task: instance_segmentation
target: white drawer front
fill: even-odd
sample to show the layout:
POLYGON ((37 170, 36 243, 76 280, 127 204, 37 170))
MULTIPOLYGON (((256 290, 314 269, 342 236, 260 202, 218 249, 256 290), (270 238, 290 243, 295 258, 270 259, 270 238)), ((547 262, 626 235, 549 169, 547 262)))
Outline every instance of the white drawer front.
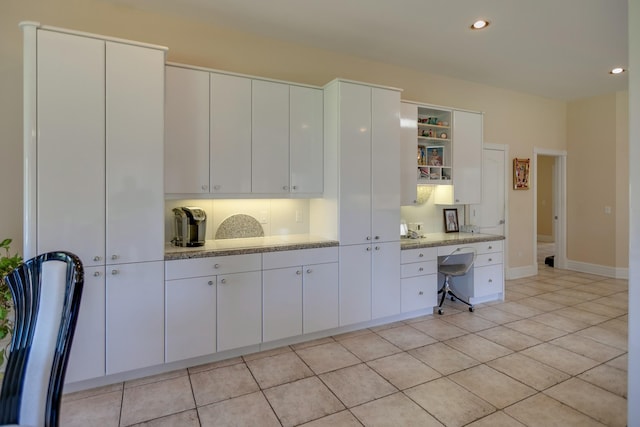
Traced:
POLYGON ((474 244, 476 247, 478 254, 498 252, 503 252, 503 241, 490 241, 488 242, 479 242, 474 244))
POLYGON ((424 248, 401 250, 401 264, 419 262, 437 259, 438 251, 437 247, 432 247, 428 248, 424 248))
POLYGON ((504 288, 503 264, 498 264, 496 265, 492 265, 474 268, 474 297, 481 297, 498 293, 502 293, 504 288))
POLYGON ((446 256, 454 254, 458 254, 474 252, 474 249, 477 253, 477 248, 475 244, 469 243, 470 244, 453 245, 441 246, 437 248, 438 250, 437 254, 439 257, 446 256))
POLYGON ((263 269, 275 269, 296 266, 337 262, 339 258, 339 248, 337 247, 316 248, 295 250, 263 253, 263 269))
POLYGON ((404 313, 436 306, 437 304, 437 274, 424 276, 407 278, 401 280, 401 311, 404 313))
POLYGON ((437 264, 435 260, 431 261, 417 262, 416 263, 404 264, 401 265, 401 278, 411 277, 437 273, 437 264))
POLYGON ((490 265, 501 264, 503 263, 503 252, 495 252, 497 253, 478 254, 474 266, 478 267, 490 265))
POLYGON ((165 262, 165 280, 172 280, 184 278, 207 276, 240 272, 257 271, 261 270, 262 266, 262 261, 261 254, 247 254, 245 255, 236 255, 215 257, 197 258, 182 260, 171 260, 165 262))

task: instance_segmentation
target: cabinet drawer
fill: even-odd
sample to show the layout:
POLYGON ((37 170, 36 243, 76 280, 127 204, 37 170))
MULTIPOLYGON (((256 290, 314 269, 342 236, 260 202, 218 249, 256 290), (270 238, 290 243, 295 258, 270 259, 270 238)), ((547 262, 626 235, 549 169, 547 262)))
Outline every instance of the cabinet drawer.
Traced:
POLYGON ((401 279, 401 311, 404 313, 436 306, 437 304, 437 274, 401 279))
POLYGON ((478 254, 476 258, 474 266, 478 267, 497 264, 503 264, 503 253, 501 252, 494 253, 478 254))
POLYGON ((503 268, 503 264, 498 264, 481 267, 474 267, 474 281, 473 296, 476 298, 494 294, 502 293, 504 288, 503 268))
POLYGON ((165 280, 172 280, 184 278, 206 276, 232 273, 261 270, 261 254, 248 254, 244 255, 238 255, 215 257, 198 258, 182 260, 171 260, 165 262, 165 280))
POLYGON ((401 278, 411 277, 424 275, 429 274, 435 274, 437 271, 437 264, 435 260, 431 261, 417 262, 416 263, 404 264, 401 265, 401 278))
POLYGON ((437 253, 438 257, 446 256, 454 254, 460 254, 473 252, 475 249, 476 253, 478 249, 472 242, 468 244, 453 245, 441 246, 437 247, 437 253))
POLYGON ((477 250, 478 254, 498 252, 503 252, 503 241, 490 241, 488 242, 479 242, 474 244, 477 250))
POLYGON ((436 247, 429 248, 424 248, 401 250, 401 264, 420 262, 429 260, 433 260, 437 259, 438 251, 436 247))
POLYGON ((337 262, 339 257, 339 251, 337 245, 336 247, 316 248, 296 250, 262 253, 264 270, 314 264, 319 264, 337 262))

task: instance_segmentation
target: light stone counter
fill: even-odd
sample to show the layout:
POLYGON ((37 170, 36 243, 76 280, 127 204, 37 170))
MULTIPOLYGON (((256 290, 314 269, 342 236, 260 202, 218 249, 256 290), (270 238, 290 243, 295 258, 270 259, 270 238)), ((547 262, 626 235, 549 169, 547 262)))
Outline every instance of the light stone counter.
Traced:
POLYGON ((204 246, 198 247, 178 247, 167 244, 165 247, 165 260, 172 260, 246 254, 294 250, 338 246, 339 242, 321 237, 304 234, 297 235, 288 235, 244 238, 224 239, 207 240, 204 246))
POLYGON ((402 238, 401 243, 401 250, 454 245, 490 241, 505 240, 504 236, 487 234, 471 233, 429 233, 420 238, 416 239, 402 238))

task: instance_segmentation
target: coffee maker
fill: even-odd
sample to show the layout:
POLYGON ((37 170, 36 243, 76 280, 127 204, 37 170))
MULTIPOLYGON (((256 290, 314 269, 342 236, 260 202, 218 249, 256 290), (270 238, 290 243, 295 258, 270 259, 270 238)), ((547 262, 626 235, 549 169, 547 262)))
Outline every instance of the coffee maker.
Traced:
POLYGON ((192 247, 204 246, 205 242, 206 220, 206 213, 202 208, 194 207, 178 207, 173 209, 174 215, 174 238, 172 242, 175 246, 192 247))

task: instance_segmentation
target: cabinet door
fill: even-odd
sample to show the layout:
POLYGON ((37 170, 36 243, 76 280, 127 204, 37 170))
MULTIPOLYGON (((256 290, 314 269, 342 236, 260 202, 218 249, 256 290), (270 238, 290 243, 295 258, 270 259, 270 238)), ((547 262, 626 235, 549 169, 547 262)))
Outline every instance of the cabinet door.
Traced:
POLYGON ((371 320, 371 253, 372 249, 371 245, 353 245, 351 246, 341 246, 339 267, 340 271, 340 326, 343 326, 366 321, 371 320))
POLYGON ((263 341, 266 342, 302 334, 302 295, 303 271, 302 266, 263 271, 263 341))
POLYGON ((251 170, 252 174, 252 193, 289 193, 289 86, 285 84, 253 80, 252 85, 252 112, 251 116, 252 132, 251 170))
POLYGON ((321 90, 290 85, 290 181, 292 193, 322 193, 323 189, 323 94, 321 90))
POLYGON ((251 192, 251 80, 247 78, 213 73, 210 76, 211 101, 210 108, 210 162, 211 172, 210 192, 217 194, 245 194, 251 192))
POLYGON ((416 169, 417 131, 417 106, 413 104, 401 103, 401 122, 400 153, 401 157, 400 162, 401 186, 400 193, 401 197, 400 204, 403 206, 416 204, 417 200, 417 173, 416 169))
POLYGON ((437 293, 437 274, 429 274, 415 277, 403 278, 401 282, 401 311, 404 313, 423 309, 432 308, 438 304, 437 293))
POLYGON ((123 263, 164 260, 164 193, 163 189, 164 81, 164 51, 118 43, 106 42, 106 121, 107 217, 107 263, 123 263))
POLYGON ((363 243, 371 241, 371 88, 367 86, 341 82, 339 89, 339 124, 339 165, 340 206, 339 233, 340 243, 346 245, 363 243))
POLYGON ((104 41, 43 30, 38 32, 37 75, 37 200, 29 201, 37 206, 37 244, 34 248, 38 254, 63 248, 77 254, 85 267, 103 264, 105 247, 105 171, 104 154, 105 144, 104 41))
POLYGON ((164 193, 209 193, 209 72, 170 66, 166 66, 166 82, 164 164, 164 193))
POLYGON ((400 241, 388 243, 374 243, 372 254, 372 275, 371 291, 372 295, 371 310, 373 319, 385 317, 400 313, 400 241))
POLYGON ((503 264, 497 264, 480 267, 474 267, 474 277, 473 298, 479 298, 490 295, 503 293, 504 289, 504 275, 503 264))
POLYGON ((165 281, 165 299, 166 303, 165 322, 165 362, 167 363, 215 353, 216 349, 216 276, 205 277, 165 281))
POLYGON ((303 333, 308 333, 335 328, 339 326, 339 277, 338 262, 333 263, 310 265, 304 267, 303 286, 303 333))
POLYGON ((481 202, 482 190, 482 153, 483 121, 482 114, 462 111, 453 111, 453 165, 453 204, 476 204, 481 202))
POLYGON ((164 292, 163 261, 154 262, 114 265, 107 267, 106 302, 106 371, 108 375, 161 364, 164 362, 164 292))
POLYGON ((217 346, 218 351, 222 351, 261 343, 262 331, 262 297, 261 272, 249 272, 218 276, 217 289, 217 337, 218 341, 217 346))
POLYGON ((65 377, 65 382, 70 383, 105 376, 105 284, 104 267, 90 267, 84 269, 85 275, 81 304, 65 377))
POLYGON ((400 94, 396 91, 377 88, 373 88, 371 110, 372 118, 371 147, 371 211, 372 223, 371 228, 374 241, 398 241, 400 237, 399 229, 400 217, 400 94))

